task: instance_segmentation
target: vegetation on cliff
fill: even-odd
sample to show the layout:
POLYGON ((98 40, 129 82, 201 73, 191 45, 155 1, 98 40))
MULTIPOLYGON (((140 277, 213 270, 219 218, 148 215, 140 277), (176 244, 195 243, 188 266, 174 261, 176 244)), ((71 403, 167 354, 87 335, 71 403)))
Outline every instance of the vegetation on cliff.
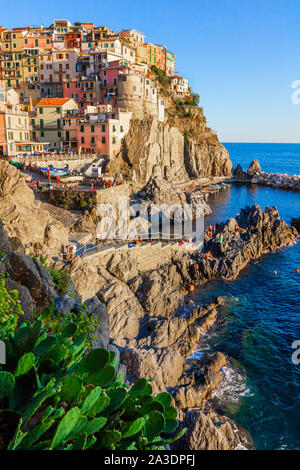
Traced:
POLYGON ((24 321, 20 323, 22 312, 17 292, 7 292, 3 278, 0 282, 0 310, 1 314, 0 338, 6 344, 6 364, 0 366, 0 449, 21 450, 43 450, 58 449, 62 450, 109 449, 163 449, 165 445, 182 436, 185 430, 180 431, 177 436, 168 439, 168 435, 177 429, 177 410, 171 405, 172 397, 164 392, 153 397, 150 380, 140 379, 130 388, 128 384, 122 384, 123 377, 116 375, 117 360, 114 352, 103 349, 88 350, 88 334, 68 318, 62 318, 60 323, 53 329, 53 323, 47 320, 47 315, 38 317, 34 322, 24 321))

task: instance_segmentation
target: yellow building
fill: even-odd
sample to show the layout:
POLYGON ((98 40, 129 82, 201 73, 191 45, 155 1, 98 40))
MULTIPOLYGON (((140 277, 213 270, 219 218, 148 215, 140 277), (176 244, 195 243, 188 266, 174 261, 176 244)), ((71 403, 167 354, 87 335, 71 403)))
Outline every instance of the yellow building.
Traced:
POLYGON ((15 90, 6 88, 2 85, 0 85, 0 155, 4 155, 13 156, 25 153, 31 153, 35 151, 42 151, 44 146, 39 142, 31 140, 31 127, 28 112, 22 110, 22 107, 19 103, 19 96, 15 90))
POLYGON ((37 117, 32 124, 33 130, 39 134, 39 141, 44 142, 48 150, 62 150, 64 139, 63 122, 69 112, 73 110, 78 110, 78 106, 73 98, 42 98, 37 105, 37 117))

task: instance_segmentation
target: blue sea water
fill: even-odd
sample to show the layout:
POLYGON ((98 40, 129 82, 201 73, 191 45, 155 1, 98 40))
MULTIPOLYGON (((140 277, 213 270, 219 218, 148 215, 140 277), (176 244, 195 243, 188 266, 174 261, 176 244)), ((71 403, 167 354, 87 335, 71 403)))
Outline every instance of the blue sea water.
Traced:
MULTIPOLYGON (((208 301, 217 295, 228 296, 229 300, 221 310, 222 320, 210 340, 211 349, 225 352, 235 366, 239 367, 245 376, 248 392, 239 398, 239 404, 227 396, 226 401, 218 400, 221 409, 249 431, 253 437, 256 449, 300 449, 300 366, 292 363, 292 343, 296 340, 300 340, 300 274, 295 273, 295 268, 300 266, 300 239, 296 244, 263 256, 259 261, 253 261, 241 273, 237 280, 208 283, 194 294, 198 302, 208 301), (276 277, 274 270, 278 272, 276 277)), ((238 213, 242 207, 256 203, 263 207, 276 205, 282 218, 288 222, 294 217, 300 216, 300 193, 257 186, 234 185, 215 196, 211 196, 209 201, 214 214, 206 219, 206 224, 224 221, 238 213)), ((264 170, 277 172, 300 173, 300 145, 290 144, 225 144, 230 152, 234 164, 240 163, 247 168, 254 157, 259 159, 264 170)), ((230 388, 230 382, 226 389, 230 388)))
POLYGON ((223 143, 223 144, 229 152, 234 168, 239 163, 241 164, 244 170, 247 170, 253 159, 258 159, 263 172, 274 172, 300 175, 300 144, 280 144, 276 143, 272 144, 262 143, 223 143))

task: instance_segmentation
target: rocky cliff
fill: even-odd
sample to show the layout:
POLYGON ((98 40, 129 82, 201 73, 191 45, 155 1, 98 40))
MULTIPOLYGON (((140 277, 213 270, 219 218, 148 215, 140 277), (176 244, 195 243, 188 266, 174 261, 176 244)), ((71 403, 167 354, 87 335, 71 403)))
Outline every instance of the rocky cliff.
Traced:
POLYGON ((118 177, 122 176, 127 179, 132 179, 144 185, 154 175, 172 182, 186 181, 190 178, 197 178, 215 176, 230 176, 232 167, 228 152, 220 143, 216 134, 208 126, 201 107, 188 105, 184 101, 174 100, 167 85, 159 89, 159 96, 164 99, 165 107, 165 122, 159 122, 156 117, 145 113, 143 119, 132 119, 129 132, 125 137, 122 151, 110 165, 110 171, 118 177))
POLYGON ((1 159, 0 164, 0 217, 4 225, 6 233, 13 250, 17 250, 36 255, 47 254, 57 254, 61 249, 61 245, 67 243, 68 239, 68 230, 59 222, 52 217, 48 211, 42 209, 40 202, 35 200, 32 190, 28 187, 22 174, 14 167, 1 159))

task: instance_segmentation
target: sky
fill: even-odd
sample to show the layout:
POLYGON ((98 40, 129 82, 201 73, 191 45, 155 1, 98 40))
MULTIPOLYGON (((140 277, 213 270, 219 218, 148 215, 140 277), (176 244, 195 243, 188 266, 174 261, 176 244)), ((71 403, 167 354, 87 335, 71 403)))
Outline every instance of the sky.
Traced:
POLYGON ((117 32, 123 29, 134 28, 146 34, 147 41, 168 46, 176 55, 176 72, 189 79, 192 89, 200 95, 200 99, 209 127, 216 131, 222 142, 300 142, 300 104, 292 104, 292 94, 298 90, 292 89, 292 83, 298 80, 300 89, 300 0, 182 0, 117 0, 103 2, 92 0, 54 0, 50 1, 36 0, 16 0, 12 2, 2 2, 0 24, 9 27, 40 25, 48 26, 56 19, 67 19, 71 21, 92 22, 99 26, 106 25, 117 32))

